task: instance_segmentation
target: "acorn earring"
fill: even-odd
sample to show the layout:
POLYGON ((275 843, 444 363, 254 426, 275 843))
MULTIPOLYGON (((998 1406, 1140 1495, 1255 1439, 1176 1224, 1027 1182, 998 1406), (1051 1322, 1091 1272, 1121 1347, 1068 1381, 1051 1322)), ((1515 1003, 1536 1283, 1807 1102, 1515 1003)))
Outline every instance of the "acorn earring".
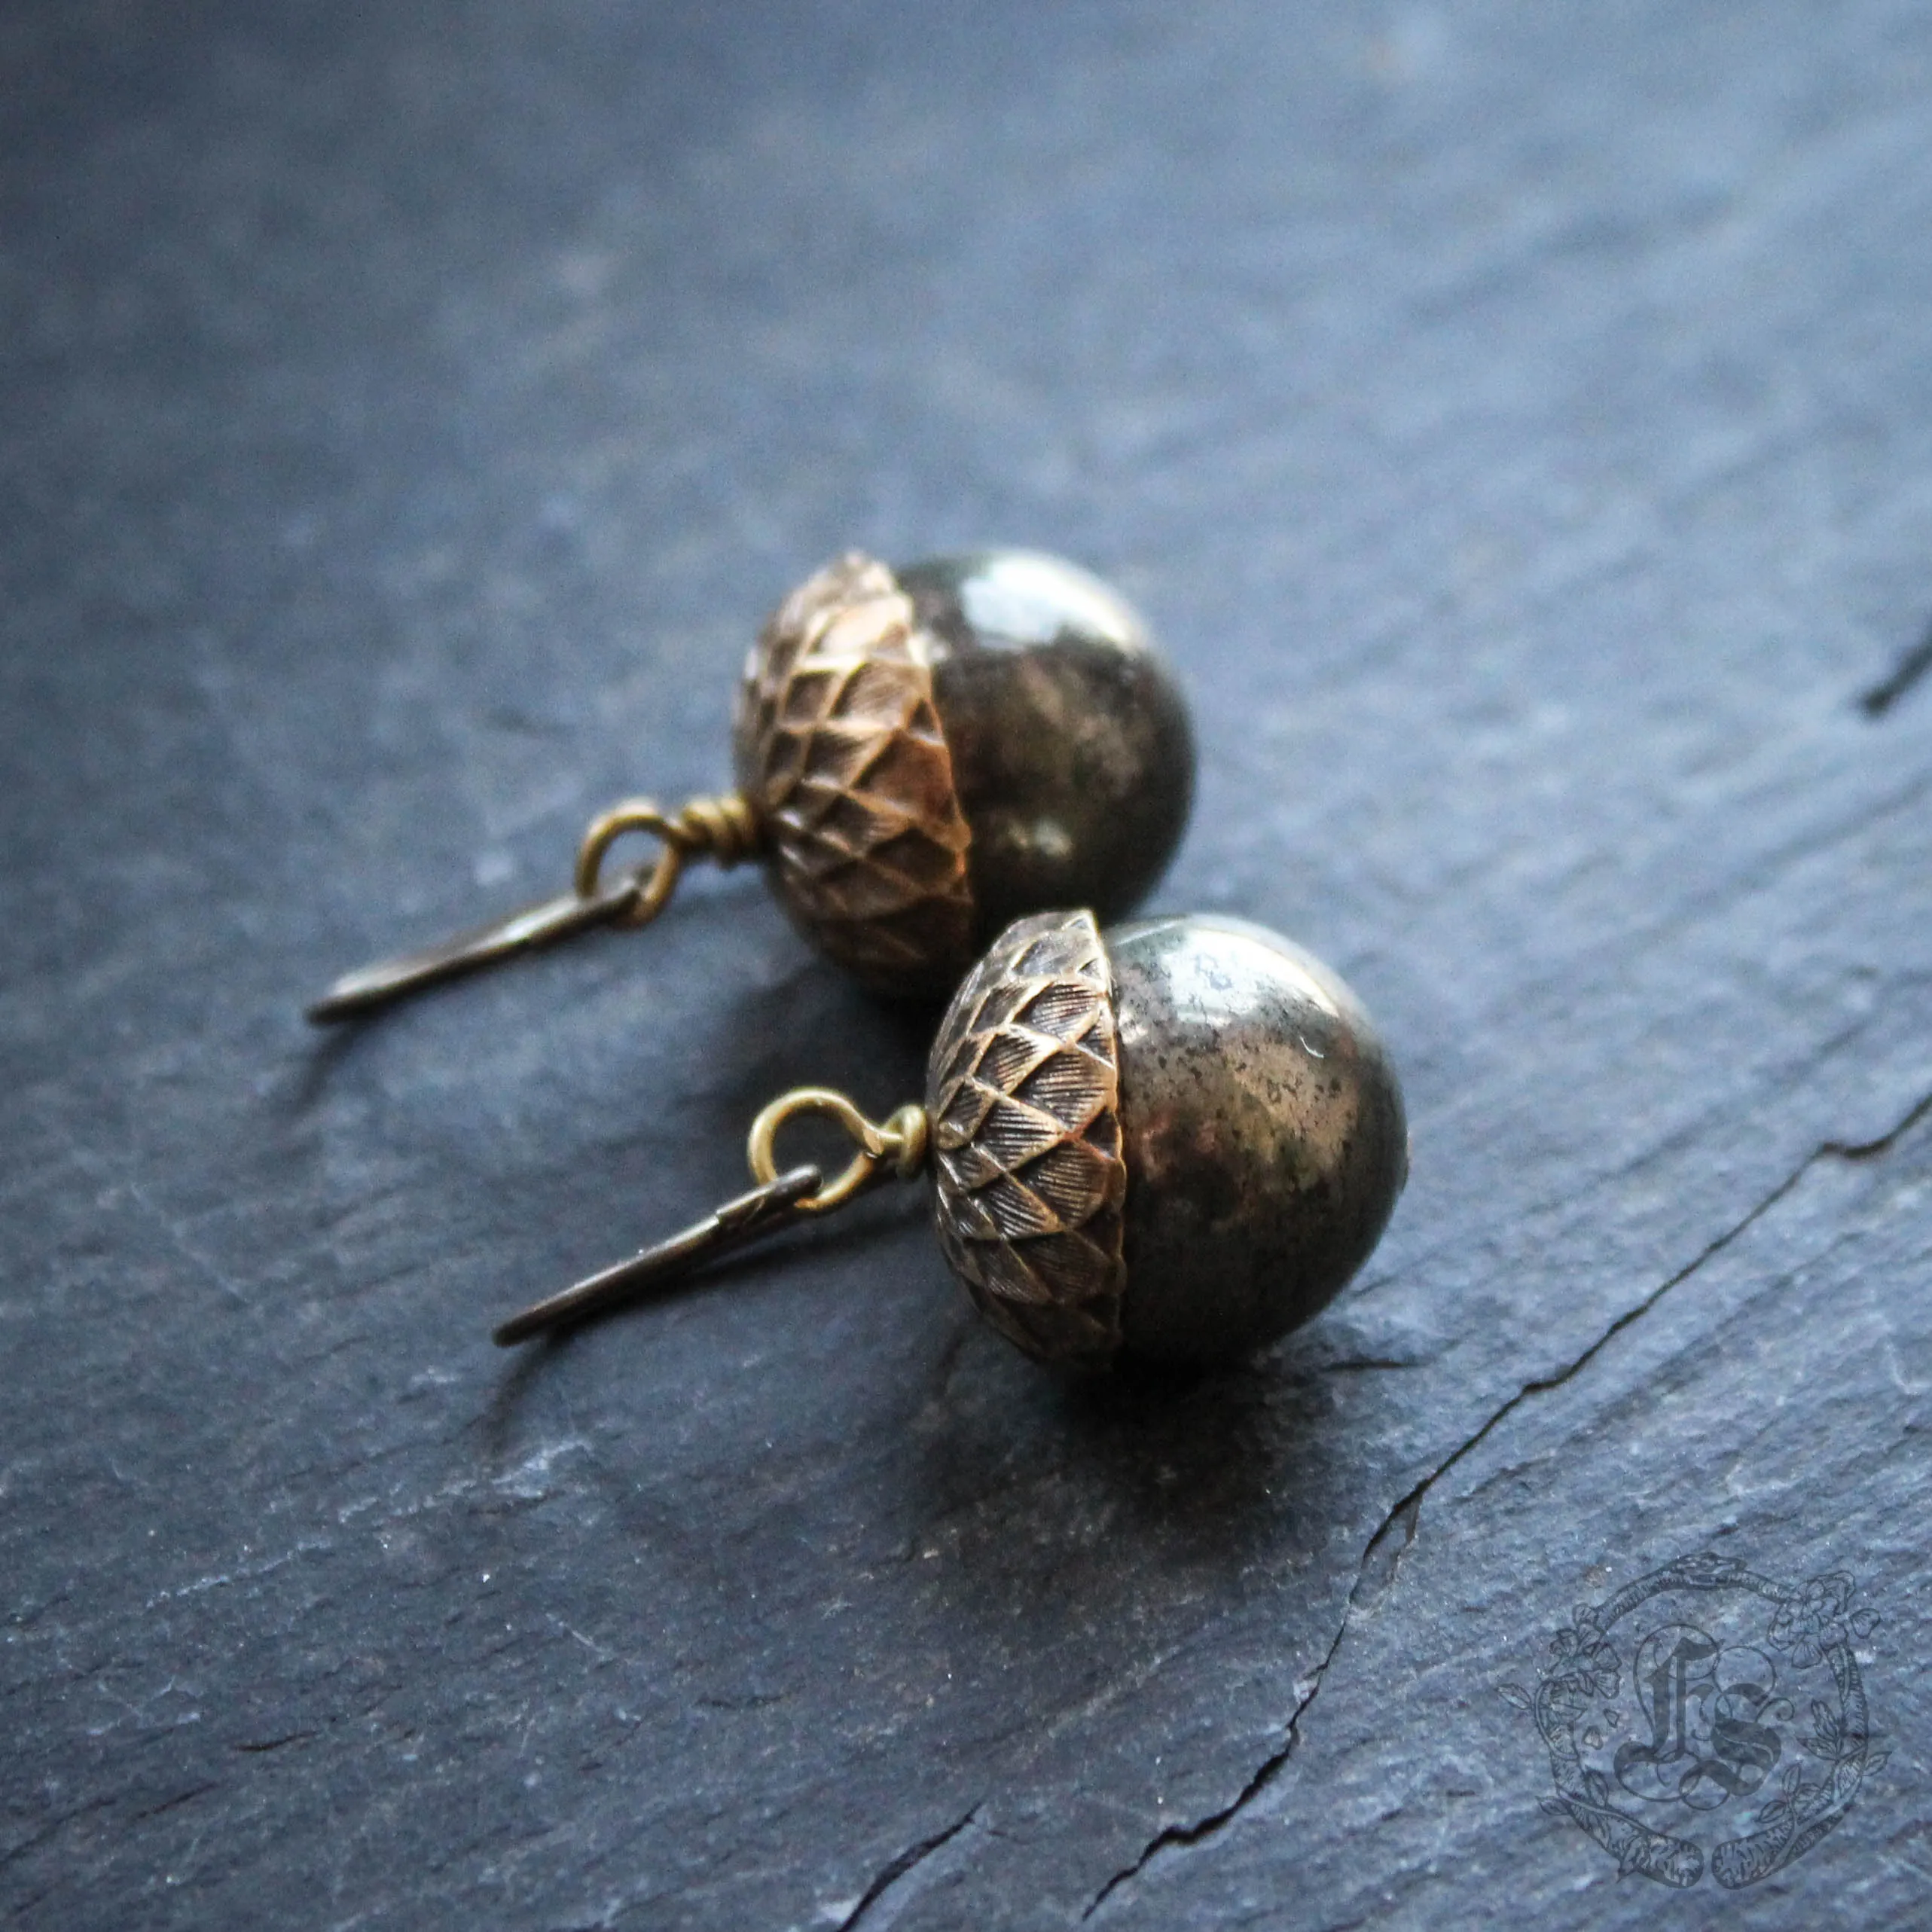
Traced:
POLYGON ((1368 1258, 1408 1175, 1407 1137, 1399 1082, 1364 1010, 1344 982, 1319 962, 1264 928, 1206 916, 1140 920, 1102 932, 1091 913, 1037 914, 1010 925, 960 987, 939 1028, 929 1061, 926 1099, 875 1125, 838 1093, 802 1088, 771 1103, 753 1124, 748 1155, 758 1186, 678 1236, 517 1315, 495 1331, 506 1345, 612 1308, 724 1251, 832 1209, 890 1175, 908 1179, 929 1167, 940 1247, 981 1315, 1025 1352, 1060 1368, 1103 1371, 1125 1357, 1172 1365, 1210 1364, 1263 1346, 1320 1311, 1368 1258), (813 1112, 835 1119, 859 1145, 852 1164, 829 1186, 815 1167, 777 1171, 774 1143, 786 1121, 813 1112))
POLYGON ((573 890, 449 942, 347 974, 307 1010, 318 1023, 355 1017, 419 989, 598 926, 642 926, 663 911, 687 861, 707 856, 725 866, 758 854, 792 920, 826 953, 877 990, 938 999, 950 991, 988 939, 1016 915, 1053 905, 1087 905, 1112 917, 1130 910, 1158 878, 1183 835, 1192 802, 1195 757, 1186 703, 1134 611, 1106 585, 1068 563, 1034 552, 997 550, 893 569, 853 552, 799 585, 767 623, 746 663, 734 732, 737 791, 667 813, 646 799, 622 802, 593 822, 578 853, 573 890), (617 840, 636 832, 660 841, 656 860, 606 882, 603 860, 617 840))

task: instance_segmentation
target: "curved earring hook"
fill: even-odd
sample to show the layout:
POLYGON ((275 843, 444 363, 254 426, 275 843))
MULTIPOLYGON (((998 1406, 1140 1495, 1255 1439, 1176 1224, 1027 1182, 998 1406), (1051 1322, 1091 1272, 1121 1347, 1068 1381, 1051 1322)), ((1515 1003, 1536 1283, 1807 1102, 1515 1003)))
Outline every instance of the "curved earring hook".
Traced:
POLYGON ((832 1089, 804 1087, 786 1093, 760 1111, 748 1136, 747 1161, 758 1187, 727 1202, 682 1232, 526 1309, 496 1326, 492 1338, 507 1347, 609 1311, 653 1287, 667 1286, 716 1255, 777 1233, 807 1217, 832 1211, 886 1178, 915 1179, 924 1167, 929 1140, 929 1119, 923 1106, 908 1103, 881 1123, 873 1122, 847 1097, 832 1089), (781 1174, 775 1171, 775 1140, 782 1126, 804 1113, 829 1116, 846 1131, 857 1149, 848 1167, 829 1185, 816 1166, 803 1165, 781 1174))
POLYGON ((688 861, 702 856, 727 868, 758 850, 761 841, 760 827, 748 800, 735 793, 689 801, 675 813, 666 813, 649 799, 624 800, 599 816, 588 829, 577 853, 572 889, 434 946, 399 955, 344 975, 305 1010, 308 1020, 320 1025, 362 1016, 408 995, 600 926, 635 927, 647 924, 664 911, 688 861), (661 848, 655 862, 633 868, 607 886, 602 881, 603 861, 617 839, 639 832, 658 838, 661 848))

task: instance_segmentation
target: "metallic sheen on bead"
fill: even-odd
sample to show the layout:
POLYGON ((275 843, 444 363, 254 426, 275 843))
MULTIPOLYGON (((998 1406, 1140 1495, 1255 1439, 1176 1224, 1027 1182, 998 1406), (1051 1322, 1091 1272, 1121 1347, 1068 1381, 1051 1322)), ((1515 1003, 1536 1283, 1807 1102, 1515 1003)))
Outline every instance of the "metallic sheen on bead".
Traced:
POLYGON ((765 850, 775 890, 795 921, 829 955, 879 990, 942 997, 1012 919, 1047 906, 1087 905, 1104 917, 1131 910, 1164 871, 1185 829, 1192 799, 1195 757, 1186 703, 1133 609, 1100 581, 1059 558, 1003 549, 929 560, 896 571, 856 551, 837 560, 796 588, 767 623, 747 661, 734 731, 737 781, 765 850))
POLYGON ((1025 1352, 1062 1369, 1105 1369, 1124 1356, 1177 1367, 1214 1363, 1263 1347, 1324 1307, 1374 1248, 1407 1177, 1407 1139, 1399 1085, 1366 1012, 1344 984, 1320 963, 1266 929, 1232 919, 1198 916, 1137 921, 1100 932, 1085 912, 1034 914, 1009 926, 962 985, 936 1035, 927 1073, 937 1226, 943 1250, 982 1315, 1025 1352))
POLYGON ((1086 907, 1104 922, 1136 906, 1165 870, 1186 829, 1195 789, 1195 752, 1186 701, 1137 612, 1103 581, 1062 559, 1029 551, 1001 549, 930 560, 896 570, 923 627, 939 642, 933 665, 934 701, 953 762, 955 787, 972 838, 967 858, 982 945, 1019 915, 1046 907, 1086 907))
POLYGON ((1133 921, 1105 934, 1115 978, 1123 1148, 1126 1165, 1125 1348, 1134 1357, 1175 1366, 1220 1361, 1262 1347, 1320 1312, 1369 1256, 1387 1222, 1407 1177, 1407 1134, 1399 1082, 1367 1014, 1346 984, 1320 961, 1265 929, 1229 917, 1193 917, 1133 921))

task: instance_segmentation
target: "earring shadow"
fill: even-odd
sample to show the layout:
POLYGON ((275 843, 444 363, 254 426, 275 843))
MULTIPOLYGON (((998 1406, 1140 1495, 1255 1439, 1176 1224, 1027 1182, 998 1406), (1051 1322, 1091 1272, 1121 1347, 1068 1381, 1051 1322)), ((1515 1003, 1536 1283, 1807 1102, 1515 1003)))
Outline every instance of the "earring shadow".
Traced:
POLYGON ((285 1081, 278 1080, 275 1088, 289 1115, 298 1119, 311 1112, 322 1100, 339 1070, 356 1055, 363 1040, 367 1022, 335 1025, 316 1036, 313 1032, 285 1081))
MULTIPOLYGON (((298 1108, 305 1108, 318 1098, 334 1069, 346 1058, 349 1045, 407 1011, 414 1011, 422 997, 455 997, 468 983, 491 979, 504 966, 520 972, 539 963, 573 951, 591 958, 590 948, 623 935, 624 929, 618 927, 571 930, 505 956, 482 959, 399 992, 378 1004, 310 1022, 324 1030, 324 1038, 309 1055, 304 1079, 295 1098, 298 1108)), ((659 917, 675 919, 697 908, 688 904, 681 909, 674 906, 659 917)), ((478 932, 496 929, 486 925, 478 932)))
POLYGON ((719 1097, 743 1110, 746 1120, 777 1094, 800 1085, 853 1085, 884 1106, 883 1094, 905 1100, 923 1091, 926 1058, 942 1009, 938 1003, 885 998, 865 990, 823 960, 806 953, 776 983, 740 1001, 737 1024, 730 1029, 719 1067, 719 1097))
POLYGON ((874 1243, 889 1231, 924 1215, 924 1202, 874 1201, 834 1222, 793 1224, 778 1234, 770 1245, 749 1247, 701 1262, 689 1273, 676 1276, 581 1319, 564 1321, 542 1335, 512 1345, 518 1351, 515 1366, 502 1378, 490 1406, 490 1429, 508 1428, 526 1392, 544 1368, 585 1331, 645 1313, 655 1306, 730 1288, 755 1269, 789 1256, 795 1260, 834 1259, 874 1243))
POLYGON ((947 1562, 957 1609, 975 1625, 1004 1633, 1022 1613, 1042 1628, 1134 1627, 1154 1604, 1177 1605, 1244 1576, 1291 1607, 1299 1599, 1297 1576, 1320 1579, 1336 1525, 1352 1509, 1358 1461, 1336 1431, 1336 1384, 1317 1351, 1286 1342, 1253 1361, 1211 1372, 1178 1375, 1134 1366, 1085 1381, 1058 1379, 1020 1357, 962 1311, 957 1328, 939 1339, 933 1376, 923 1402, 885 1449, 911 1548, 947 1562))

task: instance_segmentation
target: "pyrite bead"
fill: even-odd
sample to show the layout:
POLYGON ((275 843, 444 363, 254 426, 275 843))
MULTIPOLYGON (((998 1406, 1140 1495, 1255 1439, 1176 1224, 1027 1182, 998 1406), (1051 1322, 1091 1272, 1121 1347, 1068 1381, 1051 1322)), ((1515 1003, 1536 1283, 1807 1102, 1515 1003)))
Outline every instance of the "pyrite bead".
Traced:
POLYGON ((855 552, 827 567, 795 591, 767 624, 747 664, 734 738, 738 785, 756 820, 777 892, 794 920, 833 957, 881 990, 934 996, 951 990, 987 940, 1017 915, 1049 905, 1085 904, 1111 917, 1131 910, 1164 871, 1185 829, 1194 792, 1195 751, 1185 700, 1132 607, 1099 580, 1059 558, 1000 549, 931 560, 896 570, 855 552))
POLYGON ((981 1314, 1024 1351, 1058 1366, 1104 1369, 1124 1357, 1176 1366, 1221 1362, 1262 1347, 1320 1311, 1373 1250, 1407 1177, 1407 1137, 1399 1083, 1366 1012, 1346 985, 1322 963, 1267 929, 1229 918, 1194 917, 1140 920, 1102 932, 1090 914, 1034 914, 1009 926, 962 986, 940 1028, 928 1067, 936 1222, 942 1248, 981 1314))
POLYGON ((1102 581, 1060 558, 1025 551, 997 550, 920 563, 897 572, 923 626, 940 644, 934 667, 935 706, 951 752, 956 789, 973 839, 967 855, 981 945, 1021 914, 1046 907, 1085 906, 1104 921, 1121 917, 1140 902, 1164 871, 1185 832, 1193 796, 1196 760, 1187 707, 1136 611, 1102 581))

